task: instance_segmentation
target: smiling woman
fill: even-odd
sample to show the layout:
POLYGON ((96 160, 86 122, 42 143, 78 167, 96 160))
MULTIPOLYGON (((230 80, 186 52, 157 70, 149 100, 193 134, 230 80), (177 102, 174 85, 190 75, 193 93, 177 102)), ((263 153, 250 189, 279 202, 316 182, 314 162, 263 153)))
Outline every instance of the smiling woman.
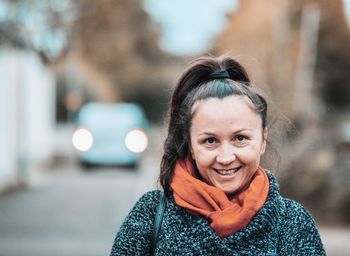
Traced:
POLYGON ((190 130, 191 148, 191 155, 202 178, 209 184, 222 189, 230 198, 239 193, 249 184, 257 169, 260 161, 260 156, 265 152, 266 138, 266 129, 262 128, 261 119, 246 96, 230 96, 222 99, 212 98, 199 102, 193 107, 192 126, 190 130))
POLYGON ((267 126, 268 122, 267 103, 265 99, 250 82, 247 72, 236 60, 226 56, 216 57, 205 56, 195 60, 184 72, 180 78, 173 93, 170 105, 168 135, 164 144, 164 152, 161 163, 159 179, 164 191, 152 191, 145 194, 136 204, 125 220, 116 236, 111 255, 207 255, 326 255, 314 221, 310 214, 297 202, 284 198, 280 195, 278 182, 272 173, 260 166, 260 159, 265 151, 268 132, 267 126), (157 209, 158 205, 163 206, 163 201, 168 201, 163 215, 157 209), (153 223, 161 223, 160 230, 153 223))

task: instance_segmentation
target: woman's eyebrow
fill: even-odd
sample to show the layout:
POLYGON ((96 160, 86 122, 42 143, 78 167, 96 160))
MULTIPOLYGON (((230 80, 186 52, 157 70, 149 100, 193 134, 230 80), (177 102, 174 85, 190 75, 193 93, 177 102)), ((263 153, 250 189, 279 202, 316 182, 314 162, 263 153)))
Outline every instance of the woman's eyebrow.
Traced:
MULTIPOLYGON (((210 132, 202 132, 197 135, 199 136, 216 136, 216 133, 210 132)), ((255 129, 249 128, 242 128, 240 129, 239 129, 233 132, 234 133, 239 133, 245 131, 252 131, 255 129)))
POLYGON ((210 136, 214 136, 217 134, 210 132, 202 132, 197 135, 199 136, 203 136, 201 135, 210 136))
POLYGON ((252 131, 255 129, 249 128, 244 128, 240 129, 234 132, 237 133, 245 131, 252 131))

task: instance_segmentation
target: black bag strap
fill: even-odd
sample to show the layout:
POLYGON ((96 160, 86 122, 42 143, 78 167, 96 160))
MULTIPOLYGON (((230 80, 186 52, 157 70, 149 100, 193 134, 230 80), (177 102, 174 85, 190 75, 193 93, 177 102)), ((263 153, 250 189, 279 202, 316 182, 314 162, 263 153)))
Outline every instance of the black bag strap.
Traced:
POLYGON ((163 191, 161 191, 160 200, 157 209, 156 215, 152 232, 152 234, 150 246, 150 254, 151 256, 154 255, 155 250, 159 233, 161 227, 164 211, 166 207, 167 202, 167 198, 163 191))

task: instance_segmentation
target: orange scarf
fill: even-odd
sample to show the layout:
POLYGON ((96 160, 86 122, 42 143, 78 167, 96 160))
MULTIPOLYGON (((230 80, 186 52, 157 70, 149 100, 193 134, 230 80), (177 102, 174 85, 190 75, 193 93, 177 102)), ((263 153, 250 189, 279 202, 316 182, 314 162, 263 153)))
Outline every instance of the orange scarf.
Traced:
POLYGON ((262 207, 266 201, 269 189, 269 180, 264 170, 259 166, 248 188, 230 201, 225 193, 220 189, 210 185, 194 177, 194 171, 191 163, 187 162, 180 164, 178 161, 175 167, 173 179, 171 185, 174 193, 174 197, 176 204, 184 208, 189 212, 193 214, 198 214, 209 220, 211 226, 215 231, 219 237, 223 238, 231 235, 235 233, 239 230, 247 226, 252 219, 262 207))

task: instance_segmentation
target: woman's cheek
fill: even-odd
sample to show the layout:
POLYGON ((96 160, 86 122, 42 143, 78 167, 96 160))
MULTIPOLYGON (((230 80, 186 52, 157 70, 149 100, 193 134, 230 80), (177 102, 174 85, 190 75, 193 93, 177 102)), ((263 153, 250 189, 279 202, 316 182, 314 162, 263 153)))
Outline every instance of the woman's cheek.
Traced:
POLYGON ((204 164, 212 162, 215 157, 215 150, 201 149, 197 151, 196 156, 197 160, 204 164))
POLYGON ((247 162, 251 162, 258 161, 258 160, 260 157, 260 152, 258 148, 253 146, 248 146, 250 147, 246 147, 239 149, 241 150, 237 150, 236 156, 242 161, 247 162))

